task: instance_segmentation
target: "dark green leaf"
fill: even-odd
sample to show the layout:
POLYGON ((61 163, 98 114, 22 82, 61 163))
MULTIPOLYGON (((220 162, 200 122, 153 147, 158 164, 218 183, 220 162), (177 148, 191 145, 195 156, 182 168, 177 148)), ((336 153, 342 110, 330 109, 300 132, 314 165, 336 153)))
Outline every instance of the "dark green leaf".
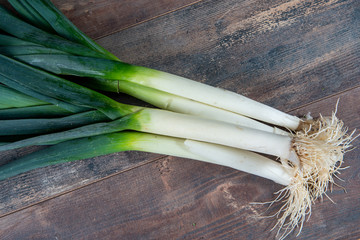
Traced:
POLYGON ((42 134, 61 131, 69 129, 75 128, 89 124, 105 121, 109 121, 109 118, 105 116, 105 115, 98 111, 94 110, 94 111, 76 114, 69 116, 60 118, 42 119, 24 119, 0 120, 0 136, 21 135, 42 134))
POLYGON ((10 88, 4 85, 0 85, 0 103, 1 107, 0 108, 13 108, 24 107, 42 105, 48 104, 48 103, 24 94, 16 90, 10 88))
POLYGON ((108 134, 87 138, 83 138, 65 142, 43 149, 10 162, 1 166, 0 167, 0 180, 2 180, 37 168, 83 159, 122 151, 131 150, 128 146, 129 141, 134 137, 132 133, 122 132, 123 133, 108 134))
POLYGON ((68 53, 64 52, 58 50, 37 45, 32 45, 28 46, 26 45, 22 45, 20 46, 0 46, 0 54, 2 54, 11 57, 18 55, 40 54, 66 54, 68 53))
POLYGON ((133 118, 129 115, 114 121, 108 122, 91 124, 77 128, 61 132, 43 135, 38 136, 11 143, 6 145, 0 146, 0 151, 10 150, 27 146, 38 145, 46 145, 74 139, 93 136, 121 131, 131 128, 137 124, 137 120, 133 118))
POLYGON ((129 64, 111 60, 80 56, 69 55, 51 54, 35 54, 33 55, 18 55, 14 57, 19 60, 25 62, 29 64, 57 74, 70 75, 85 77, 94 77, 110 79, 117 80, 125 80, 130 76, 134 74, 135 66, 129 64))
POLYGON ((57 118, 67 116, 72 114, 71 112, 57 106, 53 105, 41 105, 43 106, 38 106, 22 107, 7 109, 1 109, 0 112, 0 120, 20 119, 33 118, 57 118))
POLYGON ((2 75, 13 81, 18 83, 37 92, 41 92, 43 94, 75 105, 93 108, 101 111, 109 117, 114 119, 128 114, 139 108, 119 103, 104 95, 79 85, 40 70, 31 67, 4 56, 0 54, 0 75, 2 75))
POLYGON ((87 110, 89 110, 89 108, 82 107, 70 104, 62 101, 55 98, 44 95, 29 88, 20 84, 19 83, 8 78, 0 74, 0 83, 2 83, 22 93, 48 103, 51 103, 62 108, 72 112, 75 113, 83 112, 87 110))
POLYGON ((103 58, 108 58, 107 56, 82 45, 67 40, 59 36, 50 34, 27 23, 17 18, 1 6, 0 7, 0 29, 12 35, 21 39, 45 46, 51 48, 77 55, 85 56, 89 56, 103 58))
POLYGON ((52 27, 51 27, 45 19, 26 1, 22 0, 8 0, 8 1, 13 7, 27 22, 32 24, 37 27, 49 32, 53 31, 52 27))
POLYGON ((31 42, 22 40, 18 38, 15 37, 2 34, 0 34, 0 46, 20 46, 24 45, 31 46, 29 45, 36 46, 40 46, 42 45, 35 44, 31 42))
POLYGON ((60 11, 48 0, 27 0, 23 2, 25 2, 35 9, 47 22, 59 35, 71 41, 79 43, 99 52, 100 52, 106 55, 111 59, 117 60, 117 58, 83 33, 60 11))

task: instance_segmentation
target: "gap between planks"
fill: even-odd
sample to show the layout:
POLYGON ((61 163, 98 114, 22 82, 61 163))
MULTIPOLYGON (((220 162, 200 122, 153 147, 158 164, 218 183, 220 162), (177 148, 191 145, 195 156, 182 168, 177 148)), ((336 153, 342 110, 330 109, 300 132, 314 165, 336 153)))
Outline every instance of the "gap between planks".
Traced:
MULTIPOLYGON (((45 202, 58 197, 78 190, 91 185, 121 174, 132 170, 149 164, 157 161, 164 158, 169 157, 165 155, 151 160, 145 161, 127 169, 119 171, 119 172, 111 174, 107 176, 93 181, 88 183, 81 186, 76 187, 73 189, 65 191, 47 198, 45 198, 39 201, 4 214, 0 216, 0 218, 2 218, 23 210, 34 206, 41 203, 45 202)), ((354 90, 360 88, 360 85, 341 91, 316 100, 311 102, 286 111, 288 113, 305 107, 324 100, 335 97, 335 96, 343 94, 354 90)), ((202 1, 204 0, 199 0, 202 1)))
POLYGON ((182 6, 169 11, 147 19, 130 25, 108 33, 95 38, 94 39, 94 40, 98 40, 105 37, 112 35, 125 30, 139 25, 156 19, 172 13, 180 10, 186 8, 204 1, 205 0, 199 0, 182 6))
POLYGON ((45 198, 39 201, 9 212, 2 215, 0 215, 0 218, 2 218, 12 214, 18 212, 36 205, 47 201, 58 197, 72 192, 83 188, 88 186, 99 182, 110 178, 121 174, 128 171, 138 168, 151 163, 167 157, 165 154, 164 156, 160 156, 156 158, 149 160, 144 161, 136 165, 131 167, 109 175, 105 177, 92 181, 81 186, 76 187, 72 189, 56 194, 50 197, 45 198))
MULTIPOLYGON (((311 105, 325 100, 331 98, 335 97, 335 96, 344 94, 344 93, 352 91, 358 88, 360 88, 360 85, 357 85, 341 91, 337 92, 333 94, 331 94, 327 96, 320 98, 309 103, 304 104, 286 111, 286 113, 289 113, 300 109, 311 105)), ((339 97, 340 101, 342 100, 339 97)))

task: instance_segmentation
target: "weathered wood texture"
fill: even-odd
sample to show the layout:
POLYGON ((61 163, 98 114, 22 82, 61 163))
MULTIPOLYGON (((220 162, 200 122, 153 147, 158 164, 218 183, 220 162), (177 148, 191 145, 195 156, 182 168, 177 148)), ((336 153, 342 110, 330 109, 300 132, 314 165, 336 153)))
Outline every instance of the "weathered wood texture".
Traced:
MULTIPOLYGON (((310 1, 286 0, 262 1, 211 0, 203 1, 97 40, 125 61, 152 67, 188 77, 203 82, 235 91, 285 111, 292 111, 300 116, 308 112, 329 114, 340 96, 339 115, 351 129, 360 127, 359 89, 360 77, 360 15, 360 2, 355 0, 343 1, 310 1)), ((0 182, 0 215, 31 205, 35 205, 0 218, 0 239, 7 239, 100 239, 258 239, 271 238, 275 235, 269 232, 273 220, 259 218, 256 214, 265 211, 265 206, 248 204, 254 201, 269 201, 280 187, 268 181, 226 168, 187 160, 168 157, 159 159, 158 155, 138 153, 122 153, 113 155, 40 169, 0 182), (104 180, 98 180, 115 172, 121 172, 104 180), (41 203, 36 203, 51 198, 41 203)), ((359 168, 360 150, 354 150, 346 155, 345 164, 352 166, 341 175, 348 194, 336 187, 330 195, 338 204, 334 205, 327 199, 316 204, 310 220, 305 226, 299 239, 359 239, 360 210, 359 189, 360 183, 359 168)), ((94 36, 103 36, 109 34, 109 29, 123 29, 114 19, 116 1, 80 1, 74 8, 66 12, 85 32, 94 36), (104 4, 108 4, 109 15, 103 9, 104 4), (102 26, 110 22, 113 27, 102 26)), ((144 4, 144 15, 153 17, 157 15, 147 1, 132 1, 133 6, 144 4)), ((54 3, 64 10, 75 1, 58 0, 54 3)), ((168 12, 173 1, 159 1, 158 6, 168 12)), ((130 17, 137 14, 128 14, 126 22, 131 22, 130 17)), ((23 150, 6 155, 22 154, 23 150)), ((353 143, 359 146, 359 139, 353 143)))
POLYGON ((46 199, 85 185, 97 180, 111 175, 112 174, 128 170, 137 166, 145 164, 161 157, 160 155, 136 152, 127 152, 125 153, 118 153, 77 162, 78 163, 68 163, 50 167, 35 170, 0 182, 0 214, 3 215, 46 199))
MULTIPOLYGON (((94 1, 84 0, 79 1, 75 0, 53 0, 52 2, 65 14, 68 16, 71 21, 83 31, 93 38, 99 38, 117 32, 121 30, 150 20, 157 17, 177 10, 198 2, 200 0, 178 0, 174 1, 162 0, 101 0, 94 1)), ((7 0, 0 0, 0 4, 9 7, 7 0)))
POLYGON ((80 29, 85 31, 90 36, 96 38, 102 37, 132 26, 141 23, 184 7, 198 2, 200 0, 178 0, 174 1, 160 0, 120 0, 122 1, 114 0, 80 1, 72 0, 69 1, 57 0, 53 2, 60 10, 70 17, 70 18, 80 29))

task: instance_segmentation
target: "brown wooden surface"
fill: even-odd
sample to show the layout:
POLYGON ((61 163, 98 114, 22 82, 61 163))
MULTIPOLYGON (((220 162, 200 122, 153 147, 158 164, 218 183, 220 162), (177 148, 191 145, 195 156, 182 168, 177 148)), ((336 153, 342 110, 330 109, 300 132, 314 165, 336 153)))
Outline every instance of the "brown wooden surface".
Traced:
MULTIPOLYGON (((301 116, 309 111, 316 115, 320 112, 327 116, 334 109, 337 99, 340 98, 338 114, 350 129, 360 128, 360 8, 360 1, 311 1, 289 0, 259 1, 255 0, 239 1, 233 0, 215 1, 147 1, 143 0, 123 1, 78 1, 56 0, 56 4, 84 31, 94 37, 106 36, 96 40, 125 61, 155 68, 235 91, 275 107, 301 116), (133 26, 137 18, 140 23, 133 26)), ((121 153, 40 169, 0 182, 0 239, 273 239, 276 233, 270 232, 274 219, 261 219, 258 215, 266 210, 266 206, 249 204, 274 199, 273 193, 281 187, 266 180, 227 168, 183 159, 143 153, 121 153)), ((348 189, 346 194, 337 186, 329 195, 336 205, 326 198, 313 206, 313 212, 298 239, 360 239, 360 150, 356 149, 345 155, 345 165, 351 167, 343 171, 340 184, 348 189)), ((1 154, 2 162, 34 149, 22 149, 1 154)), ((359 146, 360 140, 356 140, 353 144, 359 146)), ((294 233, 289 239, 296 238, 294 233)), ((275 206, 268 213, 275 211, 275 206)))
POLYGON ((92 37, 97 38, 114 33, 118 31, 150 20, 157 17, 185 7, 200 1, 198 0, 178 0, 174 1, 162 0, 120 0, 122 1, 116 0, 78 1, 77 0, 61 1, 58 0, 53 2, 62 12, 69 16, 72 21, 82 30, 92 37), (90 21, 93 24, 89 24, 90 21))

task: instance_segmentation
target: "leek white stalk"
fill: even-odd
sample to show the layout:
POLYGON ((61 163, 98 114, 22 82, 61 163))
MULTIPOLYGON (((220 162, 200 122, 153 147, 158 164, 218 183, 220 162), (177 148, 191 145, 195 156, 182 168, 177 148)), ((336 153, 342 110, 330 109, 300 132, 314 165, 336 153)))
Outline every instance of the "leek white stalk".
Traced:
POLYGON ((151 104, 162 109, 168 110, 176 112, 201 117, 203 118, 216 120, 231 123, 242 126, 283 135, 289 135, 288 132, 275 127, 264 124, 260 122, 236 113, 228 111, 215 107, 209 105, 176 95, 130 82, 122 81, 110 81, 94 79, 90 79, 88 84, 92 87, 102 90, 109 91, 119 91, 135 97, 151 104))
POLYGON ((220 165, 229 167, 267 178, 283 185, 288 185, 291 181, 292 175, 280 164, 270 159, 254 153, 221 145, 178 138, 147 133, 123 131, 124 132, 105 134, 77 139, 60 143, 43 150, 30 154, 0 167, 0 180, 33 169, 63 162, 87 158, 123 151, 127 151, 132 150, 156 153, 192 159, 220 165), (192 146, 196 146, 200 145, 201 149, 208 150, 216 155, 205 155, 200 151, 195 151, 192 146))
POLYGON ((51 165, 113 153, 123 151, 135 150, 169 155, 197 160, 205 162, 229 167, 272 180, 278 183, 286 186, 291 184, 293 177, 293 171, 285 167, 279 163, 258 154, 243 150, 215 144, 152 134, 137 132, 131 132, 125 131, 123 132, 105 134, 66 141, 30 154, 4 165, 0 166, 0 180, 8 178, 34 169, 51 165))
POLYGON ((275 134, 263 131, 214 120, 207 119, 156 109, 142 109, 130 117, 136 121, 129 125, 129 129, 139 131, 190 139, 214 143, 237 148, 268 154, 279 157, 283 159, 290 159, 292 150, 292 138, 289 136, 275 134))
POLYGON ((241 95, 219 88, 217 88, 168 73, 133 65, 131 69, 134 74, 124 75, 119 75, 118 80, 125 80, 129 81, 152 88, 190 99, 233 112, 255 119, 294 130, 299 127, 301 120, 295 116, 290 115, 241 95))
POLYGON ((156 70, 112 60, 100 58, 84 57, 84 56, 44 54, 29 54, 27 55, 13 55, 13 57, 34 66, 36 66, 57 74, 63 74, 80 76, 85 77, 93 77, 116 81, 126 81, 165 92, 199 102, 218 108, 243 115, 258 120, 290 129, 294 130, 298 128, 301 122, 299 118, 285 113, 266 105, 260 103, 238 94, 229 91, 204 84, 182 77, 156 70))
POLYGON ((186 139, 162 136, 161 135, 138 133, 130 133, 136 136, 129 144, 129 148, 132 150, 151 152, 168 155, 192 159, 228 167, 259 176, 268 179, 285 186, 289 185, 291 182, 293 177, 292 172, 281 164, 261 155, 255 153, 240 149, 229 147, 222 145, 198 141, 186 139))
POLYGON ((148 120, 139 122, 141 127, 135 130, 190 139, 185 142, 190 151, 207 159, 211 159, 215 162, 267 178, 286 186, 280 193, 279 199, 286 197, 284 206, 278 212, 282 214, 278 221, 279 229, 284 229, 281 239, 298 226, 301 228, 307 215, 311 212, 311 204, 326 192, 329 184, 334 182, 333 178, 340 168, 343 159, 343 155, 349 148, 352 141, 354 132, 348 134, 342 123, 334 114, 327 118, 321 116, 318 120, 312 122, 312 128, 306 128, 301 131, 297 131, 293 137, 274 134, 249 128, 242 127, 232 124, 227 124, 217 121, 203 120, 195 117, 170 113, 164 111, 144 109, 138 112, 140 117, 148 120), (204 141, 278 156, 281 160, 282 168, 278 168, 275 164, 267 162, 262 163, 266 170, 261 170, 261 160, 257 160, 254 164, 237 162, 236 157, 236 150, 223 152, 219 149, 214 150, 208 146, 192 140, 204 141))
POLYGON ((57 163, 98 156, 116 152, 133 150, 163 154, 192 159, 220 165, 229 167, 272 180, 277 183, 284 185, 289 185, 293 177, 290 171, 282 166, 281 164, 258 154, 243 150, 220 145, 192 140, 139 132, 124 132, 105 134, 88 137, 62 142, 51 147, 26 156, 0 167, 0 180, 35 168, 42 167, 57 163))
POLYGON ((184 143, 187 148, 190 152, 202 157, 208 161, 216 164, 225 166, 229 167, 245 172, 265 178, 269 179, 279 184, 286 186, 290 184, 292 180, 292 173, 291 169, 285 167, 279 163, 263 156, 249 151, 245 151, 240 149, 234 148, 213 144, 187 139, 184 143))
POLYGON ((66 131, 47 135, 38 136, 9 144, 0 147, 0 151, 23 147, 31 145, 48 144, 48 142, 63 141, 70 139, 109 133, 126 130, 131 130, 162 135, 201 141, 218 144, 226 146, 248 150, 271 155, 285 159, 291 159, 292 148, 291 145, 292 139, 290 136, 277 134, 240 126, 234 124, 208 119, 157 109, 147 108, 143 108, 114 121, 92 124, 66 131))

